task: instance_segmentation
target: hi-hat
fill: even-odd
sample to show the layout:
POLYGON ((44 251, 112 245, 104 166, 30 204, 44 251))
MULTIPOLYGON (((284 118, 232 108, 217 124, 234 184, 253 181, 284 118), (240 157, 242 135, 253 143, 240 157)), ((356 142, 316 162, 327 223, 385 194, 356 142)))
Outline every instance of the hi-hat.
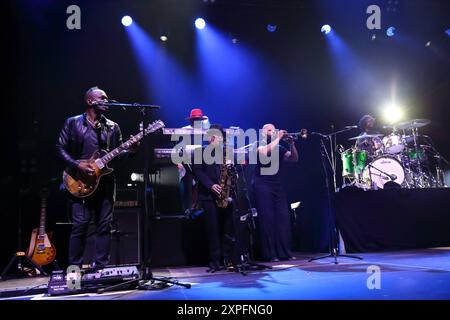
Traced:
POLYGON ((347 139, 350 140, 355 140, 359 139, 368 138, 383 137, 385 135, 381 134, 364 134, 357 136, 347 139))
POLYGON ((407 121, 399 123, 400 124, 395 125, 396 128, 402 130, 410 129, 414 129, 422 127, 427 125, 431 123, 431 121, 427 119, 416 119, 408 121, 407 121))

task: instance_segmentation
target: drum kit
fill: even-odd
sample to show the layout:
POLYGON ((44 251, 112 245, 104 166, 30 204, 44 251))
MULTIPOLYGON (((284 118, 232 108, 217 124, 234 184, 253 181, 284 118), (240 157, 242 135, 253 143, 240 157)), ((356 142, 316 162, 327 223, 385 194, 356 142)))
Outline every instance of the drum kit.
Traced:
POLYGON ((383 128, 392 130, 388 135, 376 134, 364 134, 348 139, 352 141, 356 141, 354 146, 341 152, 342 168, 342 174, 345 186, 352 185, 369 190, 383 189, 388 187, 409 188, 424 188, 445 187, 443 179, 443 171, 440 164, 441 157, 434 147, 430 138, 420 134, 418 129, 432 123, 426 119, 414 119, 383 128))

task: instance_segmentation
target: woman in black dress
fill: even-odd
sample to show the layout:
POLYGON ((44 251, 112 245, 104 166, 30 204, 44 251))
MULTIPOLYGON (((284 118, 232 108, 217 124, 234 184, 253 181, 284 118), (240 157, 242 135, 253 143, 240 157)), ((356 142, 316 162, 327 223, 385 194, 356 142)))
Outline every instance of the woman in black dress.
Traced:
POLYGON ((267 124, 263 126, 262 135, 263 140, 258 144, 258 161, 255 170, 253 185, 259 222, 261 246, 262 255, 264 260, 273 261, 292 259, 291 246, 291 225, 287 198, 282 186, 280 178, 279 170, 270 175, 264 174, 263 170, 271 166, 271 164, 263 164, 262 158, 272 157, 270 161, 278 161, 279 167, 283 161, 298 162, 298 153, 293 140, 288 137, 286 131, 282 130, 277 130, 273 124, 267 124), (280 140, 287 140, 290 149, 288 149, 280 145, 280 140))

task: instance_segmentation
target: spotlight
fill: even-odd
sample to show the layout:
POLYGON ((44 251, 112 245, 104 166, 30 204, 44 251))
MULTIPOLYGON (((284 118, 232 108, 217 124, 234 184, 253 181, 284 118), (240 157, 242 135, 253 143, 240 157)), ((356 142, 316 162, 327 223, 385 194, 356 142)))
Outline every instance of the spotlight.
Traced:
POLYGON ((430 47, 431 45, 431 41, 428 41, 425 45, 425 47, 430 47))
POLYGON ((268 32, 272 32, 271 33, 276 31, 277 29, 277 25, 271 24, 267 24, 266 28, 268 32))
POLYGON ((403 115, 403 111, 398 105, 394 103, 389 103, 391 104, 386 105, 383 111, 383 116, 385 121, 392 124, 397 122, 402 119, 403 115))
POLYGON ((393 37, 395 35, 396 29, 396 28, 392 26, 388 28, 386 32, 386 35, 389 37, 393 37))
POLYGON ((197 18, 195 21, 195 27, 200 30, 205 28, 206 24, 205 20, 202 18, 197 18))
POLYGON ((161 41, 166 42, 168 39, 168 37, 164 35, 161 35, 160 38, 161 41))
POLYGON ((376 40, 376 34, 373 34, 371 38, 372 41, 376 40))
POLYGON ((129 16, 124 16, 121 21, 124 26, 127 27, 131 25, 133 21, 131 17, 129 16))
POLYGON ((330 25, 326 24, 327 25, 323 25, 321 29, 321 32, 326 34, 330 33, 332 29, 330 25))
POLYGON ((143 174, 133 173, 132 173, 130 177, 131 181, 136 182, 142 182, 143 180, 143 174))
POLYGON ((231 40, 233 44, 237 44, 239 40, 236 38, 232 38, 231 40))
POLYGON ((445 33, 448 34, 446 35, 450 37, 450 29, 446 29, 448 30, 445 30, 445 33))

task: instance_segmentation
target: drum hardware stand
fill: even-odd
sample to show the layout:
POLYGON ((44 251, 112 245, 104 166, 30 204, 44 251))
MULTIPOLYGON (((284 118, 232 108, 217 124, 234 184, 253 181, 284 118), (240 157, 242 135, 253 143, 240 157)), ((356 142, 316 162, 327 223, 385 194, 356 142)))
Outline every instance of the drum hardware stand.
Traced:
MULTIPOLYGON (((147 105, 135 103, 131 104, 121 103, 116 102, 112 103, 102 103, 106 106, 120 107, 127 111, 127 108, 139 109, 142 116, 142 125, 144 157, 143 202, 143 206, 141 207, 139 220, 142 222, 143 236, 140 240, 141 241, 142 259, 140 267, 140 278, 123 282, 109 287, 104 288, 97 290, 100 294, 104 292, 118 290, 132 286, 141 290, 147 290, 156 289, 156 287, 152 287, 154 282, 162 282, 167 286, 171 284, 182 286, 189 289, 192 285, 188 283, 181 283, 176 280, 172 280, 165 278, 160 278, 154 277, 150 267, 150 254, 151 246, 149 242, 150 234, 149 209, 147 195, 149 189, 151 189, 149 183, 149 158, 150 148, 148 136, 144 133, 149 123, 147 110, 160 108, 159 106, 151 105, 147 105)), ((154 211, 154 205, 150 210, 154 211)))
POLYGON ((419 177, 419 185, 417 185, 417 180, 415 176, 414 177, 414 183, 415 187, 423 188, 424 186, 423 174, 420 162, 419 157, 417 142, 417 138, 416 138, 418 134, 417 128, 413 128, 412 131, 413 140, 414 144, 414 149, 417 158, 415 162, 416 162, 417 169, 419 177))
MULTIPOLYGON (((322 134, 312 132, 311 134, 319 135, 323 139, 320 139, 320 148, 322 163, 324 173, 325 183, 327 192, 327 196, 329 219, 329 224, 330 240, 329 246, 330 252, 328 255, 312 258, 307 261, 310 262, 326 258, 334 258, 334 264, 338 264, 337 258, 341 257, 351 258, 361 260, 363 259, 361 257, 339 253, 339 248, 337 240, 339 235, 339 232, 336 223, 335 215, 334 210, 332 204, 332 197, 330 188, 329 177, 327 168, 326 163, 326 157, 329 160, 327 149, 323 141, 326 138, 331 140, 331 136, 329 135, 326 136, 322 134)), ((330 161, 330 165, 332 164, 330 161)))
POLYGON ((442 162, 443 162, 448 166, 450 166, 450 162, 437 151, 431 138, 427 136, 424 136, 428 142, 428 146, 431 148, 434 153, 434 158, 435 158, 437 162, 436 167, 436 175, 437 173, 436 180, 436 187, 447 187, 444 180, 444 172, 442 169, 442 162))

